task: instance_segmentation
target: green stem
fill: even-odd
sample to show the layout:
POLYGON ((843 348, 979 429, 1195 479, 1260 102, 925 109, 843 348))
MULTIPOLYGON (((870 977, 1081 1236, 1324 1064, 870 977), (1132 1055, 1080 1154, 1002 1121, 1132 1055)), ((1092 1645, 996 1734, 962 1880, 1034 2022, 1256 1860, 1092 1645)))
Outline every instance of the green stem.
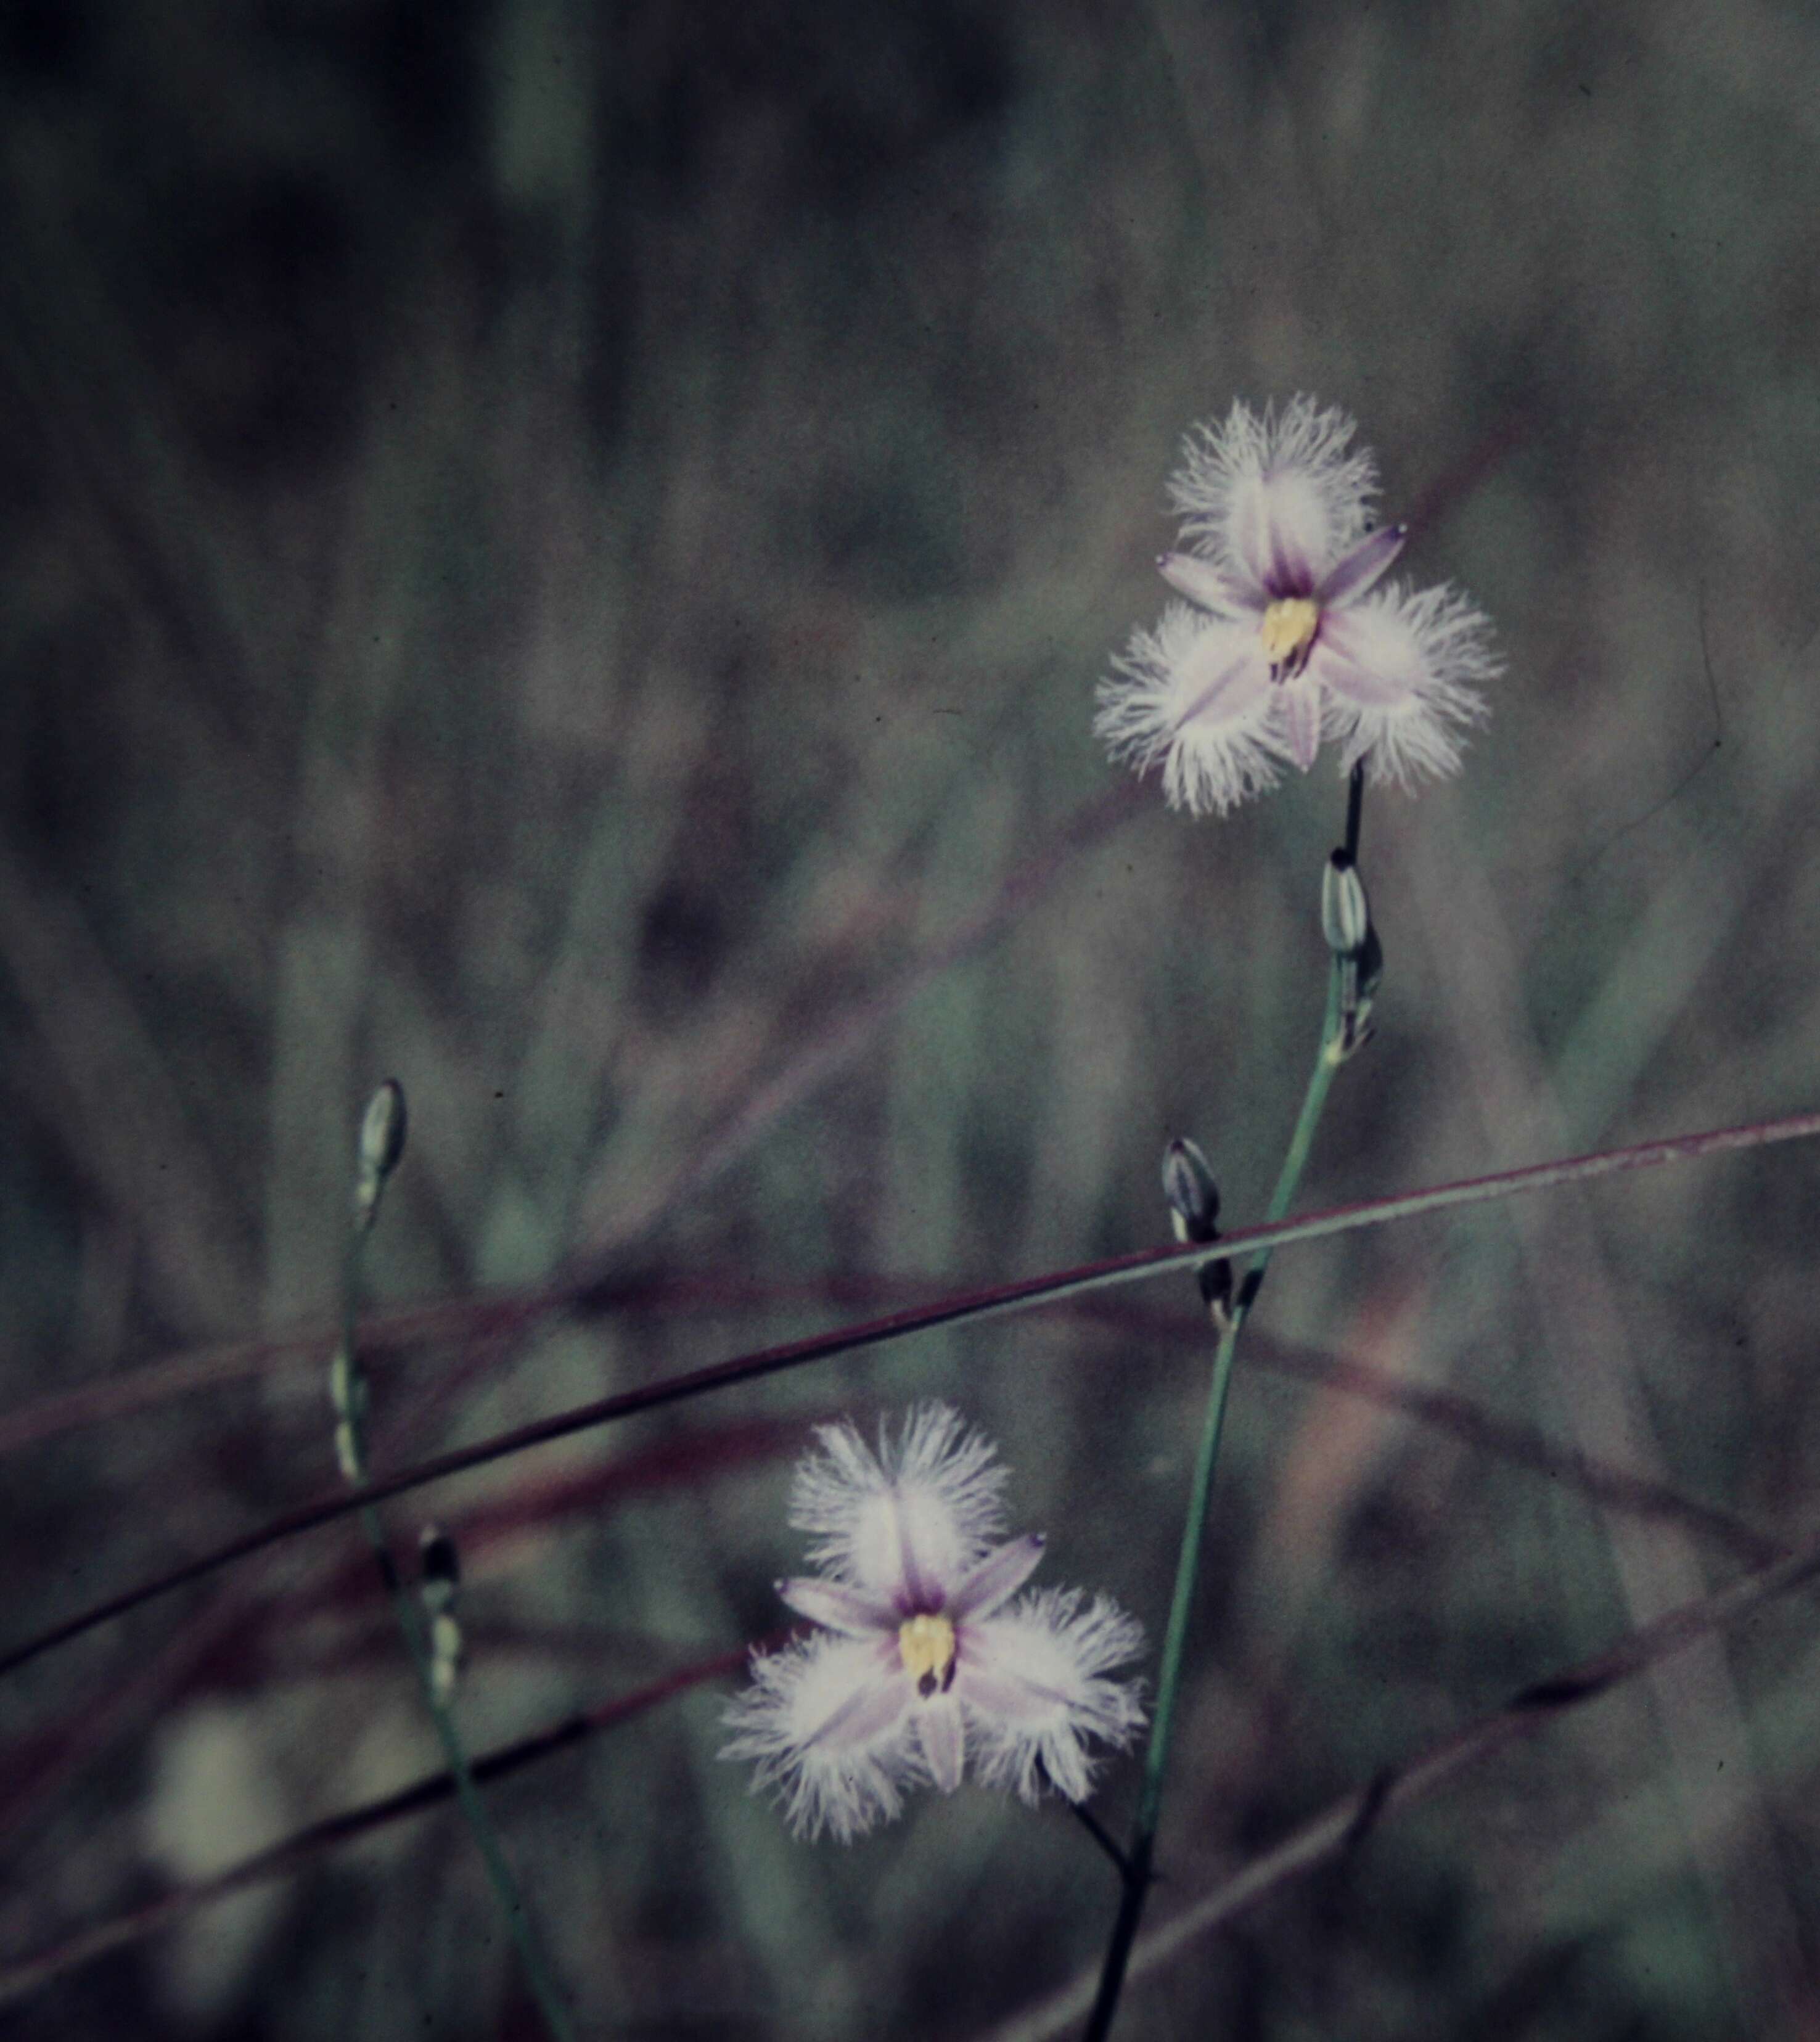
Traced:
MULTIPOLYGON (((1131 1952, 1147 1899, 1172 1734, 1216 1467, 1238 1340, 1267 1274, 1271 1252, 1268 1245, 1255 1254, 1226 1316, 1214 1359, 1191 1488, 1159 1673, 1157 1693, 1121 1901, 1084 2042, 1105 2042, 1115 2016, 1131 1952)), ((1318 1052, 1268 1210, 1267 1225, 1287 1216, 1303 1173, 1334 1076, 1343 1060, 1341 1042, 1342 962, 1336 956, 1330 962, 1326 1010, 1318 1052)), ((1363 778, 1355 768, 1349 792, 1346 838, 1348 855, 1357 856, 1363 778)))
MULTIPOLYGON (((526 1980, 552 2042, 575 2042, 575 2032, 536 1941, 517 1883, 473 1778, 471 1763, 450 1711, 436 1692, 430 1650, 417 1605, 399 1572, 374 1503, 363 1499, 358 1512, 404 1641, 422 1695, 434 1724, 459 1805, 482 1859, 487 1875, 521 1960, 526 1980)), ((358 1221, 350 1234, 342 1288, 342 1340, 350 1386, 357 1400, 361 1396, 362 1378, 355 1343, 358 1291, 366 1226, 358 1221)), ((363 1428, 357 1403, 350 1422, 356 1466, 350 1478, 356 1489, 365 1488, 368 1478, 363 1428)))
MULTIPOLYGON (((1161 1804, 1165 1769, 1210 1496, 1239 1336, 1267 1271, 1271 1252, 1265 1249, 1253 1260, 1240 1287, 1214 1356, 1160 1665, 1157 1704, 1146 1757, 1138 1822, 1139 1839, 1153 1836, 1161 1804)), ((1283 1218, 1307 1160, 1313 1138, 1337 1063, 1329 1054, 1337 1011, 1337 992, 1329 1001, 1327 1028, 1269 1210, 1271 1222, 1283 1218)))

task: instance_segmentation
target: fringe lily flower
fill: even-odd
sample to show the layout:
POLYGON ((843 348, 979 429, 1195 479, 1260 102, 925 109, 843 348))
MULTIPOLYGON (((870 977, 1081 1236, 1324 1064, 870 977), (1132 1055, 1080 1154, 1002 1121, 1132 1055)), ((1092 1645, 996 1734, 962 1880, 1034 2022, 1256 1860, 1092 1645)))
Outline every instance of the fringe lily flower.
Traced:
POLYGON ((794 1832, 812 1838, 826 1830, 843 1842, 900 1813, 904 1788, 927 1782, 951 1793, 970 1767, 976 1779, 1034 1802, 1046 1784, 1078 1802, 1091 1786, 1090 1736, 1122 1747, 1142 1720, 1134 1685, 1106 1677, 1140 1649, 1139 1627, 1103 1597, 1084 1605, 1078 1592, 1019 1593, 1040 1561, 1044 1540, 1034 1534, 1000 1543, 1004 1473, 991 1445, 946 1405, 927 1404, 908 1413, 894 1443, 883 1430, 876 1456, 849 1424, 817 1428, 818 1446, 796 1470, 790 1521, 816 1537, 809 1555, 820 1573, 778 1584, 783 1600, 820 1628, 805 1640, 753 1661, 753 1684, 729 1707, 725 1722, 736 1734, 721 1755, 756 1761, 755 1788, 775 1788, 794 1832))
POLYGON ((1115 754, 1145 767, 1162 760, 1170 805, 1220 813, 1275 782, 1281 759, 1308 771, 1324 738, 1341 745, 1343 771, 1363 759, 1371 779, 1405 785, 1458 770, 1461 726, 1483 719, 1485 706, 1474 686, 1501 671, 1489 645, 1489 619, 1462 594, 1444 586, 1417 592, 1384 579, 1405 544, 1405 526, 1372 526, 1376 472, 1370 453, 1350 449, 1355 425, 1341 411, 1298 396, 1280 413, 1236 403, 1223 425, 1198 427, 1169 487, 1187 549, 1161 556, 1160 572, 1184 602, 1169 604, 1154 630, 1139 630, 1101 689, 1095 728, 1115 754))

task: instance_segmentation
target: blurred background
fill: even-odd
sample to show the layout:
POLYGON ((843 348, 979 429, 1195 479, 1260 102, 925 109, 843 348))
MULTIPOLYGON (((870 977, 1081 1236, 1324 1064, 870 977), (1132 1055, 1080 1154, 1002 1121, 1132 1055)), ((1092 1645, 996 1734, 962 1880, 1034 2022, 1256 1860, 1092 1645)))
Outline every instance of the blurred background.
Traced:
MULTIPOLYGON (((7 1644, 335 1482, 323 1386, 362 1103, 396 1075, 411 1138, 373 1245, 374 1457, 393 1466, 621 1387, 954 1287, 1034 1273, 1165 1237, 1164 1143, 1192 1134, 1214 1161, 1234 1223, 1261 1210, 1318 1036, 1325 962, 1316 914, 1344 790, 1325 760, 1223 824, 1169 815, 1090 730, 1093 686, 1135 624, 1151 621, 1183 431, 1236 396, 1311 392, 1360 420, 1415 576, 1467 587, 1495 621, 1509 670, 1459 782, 1372 798, 1363 866, 1388 957, 1379 1037, 1338 1082, 1301 1203, 1311 1206, 1814 1103, 1820 819, 1820 32, 1776 0, 1608 5, 1038 0, 14 0, 0 13, 0 1497, 7 1644)), ((1344 1789, 1813 1532, 1814 1158, 1799 1145, 1284 1252, 1247 1339, 1164 1821, 1156 1919, 1344 1789), (1720 1531, 1589 1490, 1577 1455, 1730 1513, 1720 1531)), ((787 1484, 812 1421, 937 1394, 999 1441, 1019 1524, 1050 1535, 1043 1579, 1103 1589, 1160 1635, 1210 1349, 1187 1279, 820 1366, 510 1461, 388 1509, 401 1553, 433 1511, 461 1543, 470 1660, 459 1704, 476 1751, 717 1665, 490 1795, 564 1992, 595 2034, 827 2038, 969 2036, 1098 1959, 1115 1883, 1055 1806, 1032 1813, 969 1788, 848 1849, 798 1842, 718 1760, 728 1654, 776 1631, 787 1484)), ((1120 2036, 1714 2038, 1820 2035, 1820 1727, 1814 1607, 1797 1597, 1508 1750, 1131 1991, 1120 2036)), ((358 1532, 342 1524, 90 1635, 0 1686, 0 1963, 13 1962, 390 1791, 438 1762, 358 1532)), ((311 1857, 284 1879, 123 1943, 0 2011, 0 2034, 304 2039, 538 2032, 476 1859, 445 1809, 311 1857)), ((1122 1830, 1137 1767, 1108 1766, 1096 1807, 1122 1830)))

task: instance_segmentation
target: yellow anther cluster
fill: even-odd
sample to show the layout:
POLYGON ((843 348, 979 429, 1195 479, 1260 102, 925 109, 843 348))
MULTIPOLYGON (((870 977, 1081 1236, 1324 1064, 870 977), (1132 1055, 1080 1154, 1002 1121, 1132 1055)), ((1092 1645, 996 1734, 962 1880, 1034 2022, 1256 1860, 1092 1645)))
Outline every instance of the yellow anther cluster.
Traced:
POLYGON ((1314 639, 1320 624, 1320 610, 1315 602, 1305 598, 1274 600, 1266 609, 1260 629, 1260 641, 1273 668, 1297 671, 1314 639))
POLYGON ((899 1628, 899 1648, 904 1669, 916 1680, 920 1693, 927 1696, 946 1688, 951 1677, 956 1649, 953 1624, 945 1616, 923 1614, 908 1619, 899 1628))

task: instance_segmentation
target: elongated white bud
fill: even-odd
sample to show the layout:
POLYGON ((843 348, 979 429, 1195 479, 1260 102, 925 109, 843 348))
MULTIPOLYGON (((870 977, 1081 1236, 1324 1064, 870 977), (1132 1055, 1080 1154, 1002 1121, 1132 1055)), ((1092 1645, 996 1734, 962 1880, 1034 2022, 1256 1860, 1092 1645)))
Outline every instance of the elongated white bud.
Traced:
POLYGON ((1176 1237, 1180 1241, 1210 1241, 1217 1237, 1220 1197, 1210 1164, 1199 1145, 1188 1138, 1177 1138, 1166 1149, 1162 1170, 1163 1189, 1170 1207, 1176 1237))
POLYGON ((358 1148, 354 1213, 355 1226, 363 1230, 373 1224, 384 1186, 401 1158, 406 1138, 407 1118, 403 1090, 397 1080, 388 1078, 376 1090, 369 1102, 362 1119, 358 1148))
POLYGON ((1363 947, 1372 929, 1368 903, 1363 882, 1354 860, 1343 850, 1334 851, 1324 872, 1321 896, 1322 930, 1329 950, 1340 957, 1355 956, 1363 947))

